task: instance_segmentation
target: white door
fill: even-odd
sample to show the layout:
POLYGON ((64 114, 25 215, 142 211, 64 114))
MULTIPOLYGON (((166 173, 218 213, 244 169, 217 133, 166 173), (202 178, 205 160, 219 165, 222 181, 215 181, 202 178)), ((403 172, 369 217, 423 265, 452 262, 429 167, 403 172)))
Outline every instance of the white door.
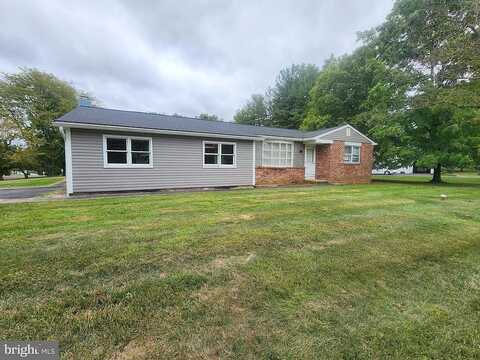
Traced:
POLYGON ((315 146, 307 145, 305 147, 305 179, 310 180, 315 180, 315 146))

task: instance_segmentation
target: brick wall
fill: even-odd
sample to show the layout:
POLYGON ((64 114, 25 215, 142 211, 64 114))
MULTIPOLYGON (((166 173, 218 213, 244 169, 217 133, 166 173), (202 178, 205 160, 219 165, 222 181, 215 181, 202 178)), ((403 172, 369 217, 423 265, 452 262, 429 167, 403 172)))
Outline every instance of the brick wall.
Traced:
POLYGON ((336 141, 332 144, 327 144, 317 145, 316 150, 316 180, 325 180, 330 183, 345 184, 352 184, 369 183, 371 179, 371 174, 373 162, 373 145, 364 143, 361 147, 361 155, 360 164, 345 164, 343 160, 344 148, 344 142, 336 141))
POLYGON ((303 167, 299 168, 285 168, 263 167, 256 167, 256 185, 282 185, 303 183, 304 181, 305 171, 303 167))

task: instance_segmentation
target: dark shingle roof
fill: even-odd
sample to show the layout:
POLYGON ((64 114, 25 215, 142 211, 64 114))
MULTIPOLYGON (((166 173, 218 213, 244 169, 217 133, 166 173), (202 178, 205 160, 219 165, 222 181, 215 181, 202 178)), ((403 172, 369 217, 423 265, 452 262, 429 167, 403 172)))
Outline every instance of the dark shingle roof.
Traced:
POLYGON ((64 115, 55 121, 59 126, 62 123, 68 123, 101 125, 138 128, 149 130, 164 130, 179 131, 197 133, 207 133, 238 136, 246 136, 250 137, 261 136, 285 137, 302 139, 316 136, 331 130, 335 128, 322 129, 311 132, 305 132, 297 130, 246 125, 229 122, 212 121, 173 115, 169 115, 131 111, 118 110, 89 106, 78 106, 70 112, 64 115))

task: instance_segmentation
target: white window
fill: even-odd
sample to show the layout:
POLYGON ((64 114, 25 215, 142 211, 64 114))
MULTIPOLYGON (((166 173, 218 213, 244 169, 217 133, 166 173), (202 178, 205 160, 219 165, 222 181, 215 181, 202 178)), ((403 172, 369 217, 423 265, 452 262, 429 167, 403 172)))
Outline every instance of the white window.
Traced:
POLYGON ((347 163, 352 164, 356 164, 360 163, 360 145, 358 145, 346 144, 344 150, 344 162, 347 163))
POLYGON ((203 168, 236 168, 236 143, 235 143, 205 141, 203 143, 203 168))
POLYGON ((118 167, 147 168, 152 167, 152 140, 151 138, 108 135, 104 135, 103 138, 104 162, 104 167, 118 167))
POLYGON ((351 136, 351 129, 352 128, 348 127, 346 129, 346 136, 349 137, 351 136))
POLYGON ((273 141, 263 141, 263 153, 262 162, 263 166, 270 167, 293 167, 293 143, 289 142, 273 141))

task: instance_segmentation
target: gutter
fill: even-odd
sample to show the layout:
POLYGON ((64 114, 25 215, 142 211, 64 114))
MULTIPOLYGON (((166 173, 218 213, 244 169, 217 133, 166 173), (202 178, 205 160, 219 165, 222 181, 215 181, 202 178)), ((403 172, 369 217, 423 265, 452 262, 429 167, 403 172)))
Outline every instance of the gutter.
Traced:
POLYGON ((223 138, 227 138, 245 140, 262 140, 262 138, 257 136, 250 136, 234 135, 211 133, 192 132, 171 130, 151 129, 132 127, 109 125, 90 124, 82 123, 72 123, 59 121, 55 121, 54 124, 55 126, 68 128, 91 129, 113 131, 125 131, 143 133, 150 133, 170 135, 180 135, 198 137, 223 138))

